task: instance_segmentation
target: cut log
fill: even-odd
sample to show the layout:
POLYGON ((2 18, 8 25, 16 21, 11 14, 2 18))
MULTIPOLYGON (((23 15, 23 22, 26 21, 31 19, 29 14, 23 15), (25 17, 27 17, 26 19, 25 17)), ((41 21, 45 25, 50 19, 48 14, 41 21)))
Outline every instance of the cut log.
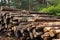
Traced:
POLYGON ((55 34, 54 30, 50 30, 49 35, 51 36, 49 37, 54 37, 55 35, 55 34))
POLYGON ((46 27, 42 30, 45 32, 49 32, 52 27, 46 27))
POLYGON ((60 29, 54 31, 57 33, 60 33, 60 29))
POLYGON ((43 31, 46 32, 48 32, 52 30, 55 30, 57 33, 60 32, 59 28, 60 28, 60 27, 48 27, 44 27, 43 31))
POLYGON ((60 19, 48 18, 42 18, 44 17, 37 19, 35 17, 34 22, 41 21, 45 21, 50 22, 48 21, 52 22, 56 21, 60 21, 60 19))
POLYGON ((35 27, 59 27, 60 26, 60 22, 42 22, 37 26, 35 27))
POLYGON ((33 11, 28 12, 31 14, 40 14, 45 15, 49 15, 49 13, 45 12, 41 12, 33 11))
POLYGON ((19 9, 15 9, 7 7, 2 6, 1 9, 1 11, 22 11, 19 9))
POLYGON ((60 39, 51 39, 54 40, 60 40, 60 39))

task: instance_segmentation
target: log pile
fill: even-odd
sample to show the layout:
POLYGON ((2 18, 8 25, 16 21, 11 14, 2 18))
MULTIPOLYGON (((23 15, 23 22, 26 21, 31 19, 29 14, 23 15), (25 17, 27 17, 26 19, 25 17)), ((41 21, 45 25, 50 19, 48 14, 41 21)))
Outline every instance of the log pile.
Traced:
POLYGON ((33 12, 25 11, 15 12, 17 13, 13 12, 13 10, 16 11, 20 11, 18 10, 6 8, 2 8, 2 10, 0 12, 0 36, 9 37, 14 37, 19 39, 20 40, 59 40, 60 38, 60 18, 57 16, 49 15, 49 13, 45 13, 33 12))

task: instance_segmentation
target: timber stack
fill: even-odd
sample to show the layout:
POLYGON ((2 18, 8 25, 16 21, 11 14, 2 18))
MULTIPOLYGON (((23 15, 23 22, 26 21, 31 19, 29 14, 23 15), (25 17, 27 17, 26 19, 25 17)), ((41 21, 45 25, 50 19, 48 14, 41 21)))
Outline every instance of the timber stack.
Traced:
POLYGON ((29 11, 17 9, 13 9, 8 7, 1 7, 0 14, 0 36, 9 37, 14 37, 19 39, 17 40, 59 40, 60 38, 60 17, 58 16, 49 15, 49 13, 45 13, 39 12, 29 11))

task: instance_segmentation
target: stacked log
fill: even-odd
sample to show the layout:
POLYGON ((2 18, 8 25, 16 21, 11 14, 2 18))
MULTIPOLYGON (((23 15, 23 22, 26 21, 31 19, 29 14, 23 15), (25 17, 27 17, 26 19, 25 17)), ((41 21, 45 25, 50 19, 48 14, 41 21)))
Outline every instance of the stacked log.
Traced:
POLYGON ((1 9, 0 10, 3 11, 22 11, 19 9, 14 9, 9 7, 1 6, 1 9))
POLYGON ((1 13, 0 18, 0 23, 1 21, 0 26, 1 24, 0 29, 0 35, 4 36, 5 34, 5 37, 14 37, 19 39, 20 40, 56 40, 53 38, 60 39, 60 18, 57 16, 50 15, 47 13, 34 12, 22 11, 14 9, 3 7, 1 10, 1 11, 0 15, 1 13), (19 13, 17 12, 16 13, 12 11, 20 11, 19 13), (3 32, 4 35, 2 35, 3 32), (31 19, 31 20, 30 21, 30 19, 31 19))

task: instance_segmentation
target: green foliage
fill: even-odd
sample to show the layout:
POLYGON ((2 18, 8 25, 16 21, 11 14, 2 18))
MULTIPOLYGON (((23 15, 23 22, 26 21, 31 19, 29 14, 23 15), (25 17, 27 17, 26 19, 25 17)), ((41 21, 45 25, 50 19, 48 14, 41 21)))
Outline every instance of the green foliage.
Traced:
POLYGON ((52 12, 50 11, 54 10, 54 6, 50 6, 50 7, 42 9, 41 12, 52 12))
POLYGON ((50 6, 46 8, 44 8, 41 10, 39 11, 42 12, 48 12, 52 15, 56 15, 59 16, 60 14, 60 4, 56 5, 58 6, 50 6))
POLYGON ((55 11, 59 13, 60 11, 60 4, 59 4, 55 7, 55 11))
POLYGON ((21 3, 22 4, 21 7, 22 9, 27 10, 28 10, 29 4, 29 0, 22 0, 21 3))
POLYGON ((60 16, 60 4, 59 4, 55 7, 55 11, 56 15, 60 16))
POLYGON ((60 0, 1 0, 0 5, 8 6, 11 7, 20 9, 24 10, 28 10, 29 8, 33 10, 33 11, 37 11, 46 12, 54 13, 54 15, 59 15, 60 13, 60 0), (10 1, 11 1, 11 2, 10 3, 10 1), (47 8, 47 6, 48 6, 48 7, 47 8), (46 7, 46 8, 45 9, 45 7, 46 7), (42 9, 42 10, 41 11, 41 9, 42 9))
POLYGON ((49 4, 52 5, 57 5, 58 4, 60 0, 49 0, 49 4))
POLYGON ((45 7, 46 6, 45 3, 42 2, 46 0, 1 0, 0 5, 8 6, 11 7, 20 9, 27 10, 30 8, 35 11, 39 11, 38 10, 45 7), (11 2, 10 3, 10 1, 11 1, 11 2), (7 4, 6 5, 6 3, 7 3, 7 4))

